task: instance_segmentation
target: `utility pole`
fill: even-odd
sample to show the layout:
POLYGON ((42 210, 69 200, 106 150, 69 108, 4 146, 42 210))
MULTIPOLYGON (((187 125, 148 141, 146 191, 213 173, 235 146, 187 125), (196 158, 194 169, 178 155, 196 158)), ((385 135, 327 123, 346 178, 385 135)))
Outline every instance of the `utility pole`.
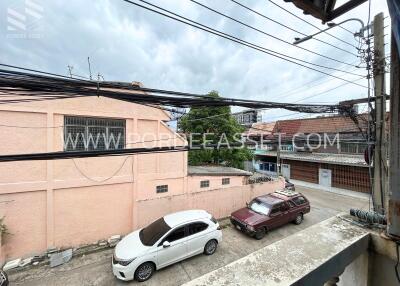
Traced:
POLYGON ((277 124, 278 138, 277 155, 277 176, 279 177, 281 174, 280 170, 281 166, 280 154, 281 148, 281 136, 279 126, 279 121, 277 121, 276 124, 277 124))
POLYGON ((374 170, 373 189, 374 203, 375 211, 381 214, 384 214, 385 208, 385 193, 387 178, 386 180, 387 160, 386 145, 387 145, 385 125, 386 109, 385 74, 385 64, 384 41, 384 18, 383 13, 380 13, 375 16, 373 25, 374 31, 374 51, 373 68, 374 84, 375 106, 375 139, 374 160, 373 164, 374 170))

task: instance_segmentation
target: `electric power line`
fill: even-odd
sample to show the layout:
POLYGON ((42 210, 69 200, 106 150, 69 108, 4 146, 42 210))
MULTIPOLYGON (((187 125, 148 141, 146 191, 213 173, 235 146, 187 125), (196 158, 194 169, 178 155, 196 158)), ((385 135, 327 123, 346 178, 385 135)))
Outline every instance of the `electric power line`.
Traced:
POLYGON ((326 76, 322 76, 308 82, 304 83, 300 86, 293 88, 292 89, 285 92, 281 93, 276 96, 276 98, 279 98, 280 100, 286 98, 291 95, 300 93, 304 92, 301 90, 306 89, 310 89, 324 84, 331 81, 336 80, 333 78, 326 78, 326 76), (309 85, 313 83, 317 83, 316 84, 309 86, 309 85))
MULTIPOLYGON (((134 103, 165 105, 184 107, 207 106, 240 106, 250 108, 280 108, 308 113, 333 112, 343 107, 336 105, 311 105, 284 103, 278 103, 262 101, 239 99, 221 97, 217 98, 211 96, 180 92, 133 86, 129 83, 98 82, 59 78, 32 74, 16 71, 0 70, 0 91, 3 89, 9 90, 11 88, 15 90, 32 93, 32 95, 39 95, 43 92, 50 92, 56 95, 62 95, 67 98, 72 97, 77 94, 80 96, 101 96, 134 103)), ((32 101, 36 99, 32 98, 22 100, 25 101, 32 101)), ((12 99, 8 102, 14 102, 12 99)))
MULTIPOLYGON (((246 46, 250 48, 281 59, 320 73, 351 83, 353 83, 346 79, 332 75, 327 72, 299 63, 304 62, 311 65, 316 65, 281 53, 268 49, 246 41, 239 38, 231 35, 212 28, 208 26, 189 19, 180 15, 143 0, 137 0, 139 1, 163 11, 168 13, 172 15, 170 15, 164 13, 153 9, 135 2, 128 0, 121 0, 125 2, 155 13, 174 20, 193 27, 237 43, 246 46), (174 15, 181 18, 181 19, 171 16, 174 15)), ((365 86, 354 83, 356 85, 366 88, 365 86)), ((323 68, 332 69, 332 68, 322 66, 323 68)))
MULTIPOLYGON (((296 101, 293 102, 296 103, 297 103, 307 99, 313 98, 320 95, 324 94, 333 90, 335 90, 346 85, 348 85, 348 83, 344 83, 342 84, 329 89, 323 91, 316 94, 311 95, 300 99, 296 101)), ((355 80, 354 81, 354 82, 358 81, 362 79, 365 79, 365 77, 362 77, 355 80)))
MULTIPOLYGON (((264 18, 273 22, 301 35, 306 36, 307 36, 307 34, 292 28, 287 25, 284 24, 265 15, 235 0, 231 0, 231 1, 244 8, 264 18)), ((339 47, 323 40, 313 37, 312 39, 325 44, 332 47, 352 55, 358 57, 358 55, 347 50, 339 47)))
MULTIPOLYGON (((300 20, 317 29, 320 31, 322 31, 322 29, 315 25, 302 18, 291 12, 285 8, 283 7, 271 0, 267 0, 271 3, 279 8, 295 17, 300 20)), ((326 31, 323 33, 325 33, 330 36, 338 40, 339 41, 351 46, 357 49, 358 48, 354 45, 337 37, 326 31)))
POLYGON ((353 65, 345 62, 341 60, 336 59, 332 57, 324 55, 301 46, 295 45, 292 43, 283 39, 266 32, 260 29, 243 22, 235 18, 216 10, 210 7, 195 0, 189 0, 192 2, 212 12, 231 20, 244 26, 251 29, 263 34, 274 39, 289 45, 308 52, 321 57, 346 65, 355 67, 353 65))
POLYGON ((99 180, 94 179, 84 173, 82 169, 78 166, 74 158, 71 159, 75 167, 82 176, 91 181, 98 183, 103 183, 115 177, 122 169, 127 161, 131 156, 126 156, 122 163, 110 176, 103 179, 99 180))

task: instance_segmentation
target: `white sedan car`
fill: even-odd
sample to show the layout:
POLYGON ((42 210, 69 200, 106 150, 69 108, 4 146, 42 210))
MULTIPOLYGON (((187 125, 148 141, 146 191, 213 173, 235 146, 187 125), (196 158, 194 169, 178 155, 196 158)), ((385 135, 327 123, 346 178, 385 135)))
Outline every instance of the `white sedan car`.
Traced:
POLYGON ((141 282, 150 278, 156 269, 157 270, 195 255, 203 253, 207 255, 213 254, 216 250, 218 245, 222 240, 222 232, 217 221, 207 212, 203 210, 188 210, 167 215, 155 221, 146 227, 131 233, 125 237, 116 245, 112 261, 113 274, 119 279, 127 281, 135 279, 141 282))

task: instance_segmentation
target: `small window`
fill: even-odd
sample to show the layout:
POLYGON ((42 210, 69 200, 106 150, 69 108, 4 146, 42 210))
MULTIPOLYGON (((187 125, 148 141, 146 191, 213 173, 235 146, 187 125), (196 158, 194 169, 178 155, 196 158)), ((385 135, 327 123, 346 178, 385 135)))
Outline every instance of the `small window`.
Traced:
POLYGON ((163 241, 167 241, 171 243, 172 242, 181 239, 185 237, 185 227, 181 227, 176 229, 173 232, 167 236, 163 241))
POLYGON ((201 188, 205 188, 209 187, 210 182, 208 181, 210 180, 204 180, 200 182, 200 186, 201 188))
POLYGON ((160 185, 156 187, 156 192, 159 193, 163 193, 168 192, 168 185, 160 185))
POLYGON ((296 197, 292 199, 296 205, 301 205, 306 203, 306 201, 304 197, 300 196, 298 197, 296 197))
POLYGON ((208 228, 208 224, 201 222, 195 222, 197 223, 193 223, 188 226, 189 234, 190 235, 192 235, 200 232, 203 231, 208 228))
POLYGON ((275 163, 263 162, 265 163, 260 163, 259 166, 260 166, 260 170, 264 171, 275 172, 276 172, 276 165, 275 163))
POLYGON ((230 178, 222 178, 222 185, 229 185, 230 183, 230 178))

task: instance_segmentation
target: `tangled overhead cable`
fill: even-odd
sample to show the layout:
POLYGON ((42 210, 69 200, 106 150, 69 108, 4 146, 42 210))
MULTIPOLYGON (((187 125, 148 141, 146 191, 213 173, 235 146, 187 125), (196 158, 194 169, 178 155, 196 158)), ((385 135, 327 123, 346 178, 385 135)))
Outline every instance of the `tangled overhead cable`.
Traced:
POLYGON ((187 108, 189 107, 208 106, 238 106, 250 108, 278 108, 306 113, 323 113, 346 112, 347 107, 339 105, 307 104, 285 103, 240 99, 221 97, 217 98, 212 96, 158 89, 142 87, 136 84, 121 82, 103 82, 74 79, 58 75, 47 75, 2 69, 0 69, 0 104, 38 101, 79 97, 100 96, 134 103, 187 108))

